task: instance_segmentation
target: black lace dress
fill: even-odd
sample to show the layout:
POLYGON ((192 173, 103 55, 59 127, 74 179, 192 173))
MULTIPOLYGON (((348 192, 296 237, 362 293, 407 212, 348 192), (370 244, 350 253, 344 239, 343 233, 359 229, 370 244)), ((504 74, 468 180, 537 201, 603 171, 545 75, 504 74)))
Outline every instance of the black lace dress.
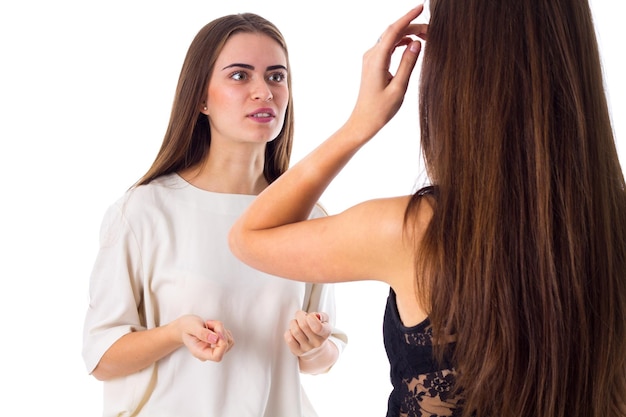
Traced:
POLYGON ((393 390, 389 396, 387 417, 438 417, 451 416, 456 417, 461 415, 461 397, 453 392, 453 387, 455 372, 448 359, 440 364, 435 361, 432 353, 432 331, 428 318, 414 327, 405 327, 400 318, 396 302, 396 293, 390 288, 383 324, 383 331, 385 348, 390 362, 390 373, 393 390))

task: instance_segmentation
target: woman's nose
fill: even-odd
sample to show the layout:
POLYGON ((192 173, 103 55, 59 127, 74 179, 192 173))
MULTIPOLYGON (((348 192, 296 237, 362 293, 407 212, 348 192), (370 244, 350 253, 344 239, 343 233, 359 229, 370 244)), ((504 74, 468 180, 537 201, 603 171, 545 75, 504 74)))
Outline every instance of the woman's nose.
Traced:
POLYGON ((270 101, 274 98, 271 90, 265 81, 259 81, 255 83, 254 88, 252 94, 252 98, 255 100, 270 101))

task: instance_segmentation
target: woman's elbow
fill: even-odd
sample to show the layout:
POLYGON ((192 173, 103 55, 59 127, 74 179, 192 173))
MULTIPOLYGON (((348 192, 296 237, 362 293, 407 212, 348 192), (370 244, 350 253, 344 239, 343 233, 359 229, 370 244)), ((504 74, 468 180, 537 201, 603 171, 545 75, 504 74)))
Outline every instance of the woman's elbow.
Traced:
POLYGON ((244 244, 245 240, 242 232, 241 227, 236 224, 231 228, 228 237, 228 244, 231 251, 237 258, 242 259, 242 245, 244 244))
POLYGON ((98 364, 93 370, 90 374, 92 376, 99 381, 103 382, 106 381, 110 380, 114 378, 115 377, 108 372, 107 372, 101 364, 98 364))

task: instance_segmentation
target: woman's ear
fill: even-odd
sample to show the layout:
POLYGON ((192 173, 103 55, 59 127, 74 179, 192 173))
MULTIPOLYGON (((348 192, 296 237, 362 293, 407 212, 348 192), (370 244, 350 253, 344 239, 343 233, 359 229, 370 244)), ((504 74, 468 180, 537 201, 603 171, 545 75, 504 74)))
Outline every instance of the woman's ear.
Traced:
POLYGON ((209 113, 208 112, 207 102, 205 99, 200 105, 200 110, 199 108, 200 113, 202 113, 208 116, 209 113))

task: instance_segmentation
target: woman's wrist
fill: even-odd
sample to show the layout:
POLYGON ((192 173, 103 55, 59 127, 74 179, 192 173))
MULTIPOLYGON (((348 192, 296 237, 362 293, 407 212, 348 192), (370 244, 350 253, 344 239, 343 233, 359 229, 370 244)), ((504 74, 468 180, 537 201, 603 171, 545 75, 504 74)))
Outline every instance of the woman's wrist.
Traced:
POLYGON ((312 349, 298 356, 301 360, 310 361, 314 360, 323 355, 325 351, 323 350, 327 348, 327 343, 330 343, 328 339, 318 347, 312 349))
POLYGON ((309 374, 318 374, 326 372, 332 367, 337 360, 339 355, 339 351, 337 347, 330 339, 326 339, 322 345, 303 354, 298 356, 300 369, 301 372, 309 374))

